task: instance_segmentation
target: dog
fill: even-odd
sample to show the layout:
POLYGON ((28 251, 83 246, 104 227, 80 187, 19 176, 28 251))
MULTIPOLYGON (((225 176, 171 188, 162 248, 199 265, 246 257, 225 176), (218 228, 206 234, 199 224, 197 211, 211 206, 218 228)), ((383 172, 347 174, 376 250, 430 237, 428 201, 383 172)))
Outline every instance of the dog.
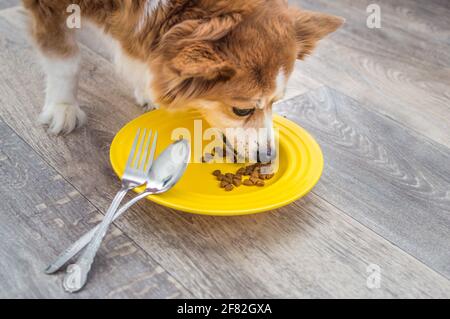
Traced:
MULTIPOLYGON (((293 71, 295 61, 310 55, 319 40, 338 29, 344 22, 343 18, 323 13, 308 11, 290 7, 285 0, 59 0, 22 0, 31 17, 31 32, 37 46, 46 75, 46 101, 39 119, 52 134, 69 133, 86 122, 86 116, 77 101, 78 78, 80 66, 80 56, 76 38, 77 29, 70 29, 67 24, 69 5, 76 5, 80 9, 82 22, 94 25, 107 37, 118 68, 134 87, 137 102, 148 109, 159 107, 174 111, 189 107, 195 107, 201 111, 210 125, 224 132, 228 128, 264 128, 272 132, 272 105, 283 98, 287 82, 293 71)), ((269 147, 274 144, 273 133, 269 133, 268 141, 269 147)))

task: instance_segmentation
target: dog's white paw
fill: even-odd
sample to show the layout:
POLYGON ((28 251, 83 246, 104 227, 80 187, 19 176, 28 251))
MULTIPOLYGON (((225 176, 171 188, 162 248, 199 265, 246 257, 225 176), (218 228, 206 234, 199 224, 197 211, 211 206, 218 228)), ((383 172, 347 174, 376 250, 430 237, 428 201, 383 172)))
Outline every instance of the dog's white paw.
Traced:
POLYGON ((149 112, 154 110, 159 109, 159 106, 150 101, 151 102, 147 102, 143 105, 142 106, 144 112, 149 112))
POLYGON ((48 132, 55 135, 58 135, 62 133, 67 134, 73 131, 75 128, 83 126, 86 122, 87 118, 84 112, 77 104, 55 103, 50 103, 45 106, 42 112, 39 117, 39 122, 44 125, 48 125, 48 132))
POLYGON ((144 112, 149 112, 154 110, 159 109, 159 106, 156 104, 149 98, 140 90, 136 88, 134 93, 137 104, 141 106, 144 112))

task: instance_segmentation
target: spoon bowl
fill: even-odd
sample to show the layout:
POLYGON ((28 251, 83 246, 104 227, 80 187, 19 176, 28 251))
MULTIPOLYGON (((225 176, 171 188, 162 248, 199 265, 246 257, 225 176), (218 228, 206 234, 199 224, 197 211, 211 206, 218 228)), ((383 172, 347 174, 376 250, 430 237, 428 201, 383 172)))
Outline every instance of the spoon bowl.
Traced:
POLYGON ((165 192, 172 188, 181 178, 186 170, 190 157, 190 149, 188 140, 181 139, 169 146, 158 158, 154 163, 150 171, 146 187, 146 191, 150 191, 153 194, 160 194, 165 192))

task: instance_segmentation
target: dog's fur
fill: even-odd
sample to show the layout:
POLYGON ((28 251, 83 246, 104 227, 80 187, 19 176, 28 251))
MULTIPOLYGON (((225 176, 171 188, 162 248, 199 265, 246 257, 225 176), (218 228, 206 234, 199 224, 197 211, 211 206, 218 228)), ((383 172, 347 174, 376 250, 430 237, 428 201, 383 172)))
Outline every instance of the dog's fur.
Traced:
POLYGON ((220 128, 270 128, 272 124, 271 116, 272 104, 283 97, 286 83, 293 70, 296 59, 302 59, 311 53, 318 41, 341 26, 344 19, 330 15, 290 8, 284 0, 59 0, 23 0, 24 5, 32 14, 32 33, 41 54, 47 77, 46 103, 40 118, 43 123, 48 125, 51 133, 68 133, 85 122, 86 116, 78 105, 76 96, 79 67, 79 54, 75 36, 76 30, 66 27, 67 7, 72 3, 81 7, 82 23, 90 21, 110 37, 110 42, 115 44, 115 59, 123 74, 131 78, 138 102, 142 104, 165 107, 173 110, 194 106, 202 110, 212 126, 220 128), (256 109, 251 115, 242 118, 233 113, 233 108, 256 109))

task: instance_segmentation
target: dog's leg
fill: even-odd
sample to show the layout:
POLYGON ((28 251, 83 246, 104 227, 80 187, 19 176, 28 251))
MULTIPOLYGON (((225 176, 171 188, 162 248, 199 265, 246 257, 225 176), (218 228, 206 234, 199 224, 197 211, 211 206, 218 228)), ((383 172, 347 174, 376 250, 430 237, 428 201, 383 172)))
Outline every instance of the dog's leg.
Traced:
POLYGON ((26 0, 24 3, 31 13, 33 19, 32 28, 32 33, 39 51, 43 68, 46 74, 46 95, 45 104, 39 119, 41 123, 47 125, 51 134, 69 133, 78 127, 84 124, 86 120, 86 115, 80 108, 77 101, 78 80, 80 64, 80 54, 75 38, 75 30, 68 27, 66 23, 65 6, 64 2, 44 2, 33 0, 26 0))
POLYGON ((46 83, 46 98, 44 107, 39 119, 40 123, 48 126, 48 131, 53 134, 68 133, 81 126, 86 122, 86 116, 79 106, 77 101, 78 81, 80 58, 78 53, 69 57, 60 58, 50 57, 43 54, 42 63, 47 76, 46 83))
POLYGON ((115 47, 114 61, 117 71, 120 74, 129 82, 134 89, 134 95, 137 104, 143 108, 144 112, 152 111, 159 108, 153 101, 150 86, 152 75, 148 70, 148 66, 143 62, 133 58, 124 52, 120 46, 115 47))

